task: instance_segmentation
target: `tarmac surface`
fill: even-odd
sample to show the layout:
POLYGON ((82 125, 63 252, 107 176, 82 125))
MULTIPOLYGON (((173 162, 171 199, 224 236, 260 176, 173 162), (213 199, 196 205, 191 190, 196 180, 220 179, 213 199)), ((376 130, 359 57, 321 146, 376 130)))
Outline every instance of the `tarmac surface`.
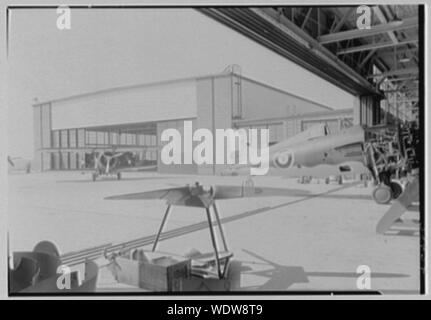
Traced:
MULTIPOLYGON (((267 187, 274 191, 274 195, 269 197, 220 200, 218 206, 230 251, 234 252, 234 260, 240 262, 240 282, 237 291, 360 291, 357 286, 359 266, 368 266, 371 271, 371 289, 388 294, 418 294, 420 285, 420 249, 418 232, 409 228, 397 230, 391 234, 379 235, 374 232, 378 221, 388 209, 390 205, 378 205, 370 198, 372 188, 357 182, 346 182, 341 186, 335 183, 326 184, 321 180, 306 184, 299 184, 297 179, 271 176, 254 177, 256 187, 267 187)), ((114 178, 102 178, 93 183, 90 172, 45 172, 47 173, 9 174, 8 223, 10 252, 31 250, 40 240, 49 240, 55 243, 62 254, 107 243, 118 243, 156 234, 166 207, 164 201, 103 200, 108 196, 182 186, 198 181, 205 185, 242 185, 244 177, 200 176, 148 173, 124 173, 122 180, 118 181, 114 178)), ((159 250, 179 254, 184 254, 194 248, 204 252, 212 249, 205 211, 199 208, 174 207, 165 229, 169 237, 159 243, 159 250)), ((402 218, 419 219, 417 207, 407 212, 402 218)))

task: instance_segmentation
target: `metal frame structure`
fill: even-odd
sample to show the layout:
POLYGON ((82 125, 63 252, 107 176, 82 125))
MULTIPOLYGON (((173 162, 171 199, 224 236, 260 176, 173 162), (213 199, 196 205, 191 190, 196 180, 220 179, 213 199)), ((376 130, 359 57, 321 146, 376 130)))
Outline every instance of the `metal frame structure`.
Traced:
MULTIPOLYGON (((205 204, 205 208, 211 239, 212 245, 214 250, 215 260, 218 278, 221 279, 225 278, 229 265, 230 259, 233 255, 229 251, 219 215, 217 207, 213 199, 209 204, 205 204), (216 222, 220 235, 226 255, 220 255, 221 252, 219 251, 215 232, 211 214, 211 208, 213 209, 216 220, 216 222)), ((168 203, 167 208, 163 217, 161 224, 157 233, 152 247, 152 251, 155 252, 157 249, 160 238, 166 224, 168 217, 171 213, 173 204, 168 203)))

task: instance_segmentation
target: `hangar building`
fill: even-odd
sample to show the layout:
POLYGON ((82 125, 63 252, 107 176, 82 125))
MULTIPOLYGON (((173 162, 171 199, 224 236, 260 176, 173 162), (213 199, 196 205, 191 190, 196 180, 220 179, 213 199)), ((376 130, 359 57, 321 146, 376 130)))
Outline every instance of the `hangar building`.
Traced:
POLYGON ((211 174, 219 173, 223 166, 209 165, 198 166, 194 165, 163 165, 159 156, 162 145, 160 137, 163 129, 176 128, 182 133, 185 120, 191 120, 194 128, 206 128, 211 130, 227 128, 269 128, 270 143, 285 139, 319 122, 326 122, 333 132, 353 123, 353 108, 334 110, 329 107, 289 93, 230 71, 219 74, 111 89, 55 100, 34 105, 34 116, 35 156, 37 167, 41 170, 73 170, 91 167, 89 155, 94 151, 116 148, 116 150, 125 149, 138 152, 141 165, 157 164, 157 172, 169 172, 211 174))

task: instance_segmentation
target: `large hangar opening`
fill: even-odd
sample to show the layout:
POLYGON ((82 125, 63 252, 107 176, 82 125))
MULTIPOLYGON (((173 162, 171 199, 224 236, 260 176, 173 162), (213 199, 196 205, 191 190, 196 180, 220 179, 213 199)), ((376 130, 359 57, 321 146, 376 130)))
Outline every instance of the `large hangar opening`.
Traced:
POLYGON ((52 149, 43 151, 51 156, 49 160, 51 170, 74 170, 93 169, 95 166, 95 154, 107 150, 111 150, 120 151, 124 150, 132 153, 131 163, 124 163, 123 166, 137 167, 154 166, 157 164, 157 140, 156 123, 151 122, 126 125, 116 125, 110 126, 52 130, 51 134, 52 140, 52 149))

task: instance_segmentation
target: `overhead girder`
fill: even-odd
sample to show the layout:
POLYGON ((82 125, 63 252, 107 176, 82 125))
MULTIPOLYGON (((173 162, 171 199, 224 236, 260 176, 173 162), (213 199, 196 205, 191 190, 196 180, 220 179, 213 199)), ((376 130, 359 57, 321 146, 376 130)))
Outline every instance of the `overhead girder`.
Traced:
POLYGON ((329 34, 323 35, 317 38, 320 44, 326 44, 346 40, 358 38, 362 38, 377 35, 382 33, 386 33, 392 31, 401 30, 411 28, 418 27, 418 19, 415 17, 398 21, 394 21, 387 23, 377 25, 373 26, 369 29, 356 29, 329 34))

